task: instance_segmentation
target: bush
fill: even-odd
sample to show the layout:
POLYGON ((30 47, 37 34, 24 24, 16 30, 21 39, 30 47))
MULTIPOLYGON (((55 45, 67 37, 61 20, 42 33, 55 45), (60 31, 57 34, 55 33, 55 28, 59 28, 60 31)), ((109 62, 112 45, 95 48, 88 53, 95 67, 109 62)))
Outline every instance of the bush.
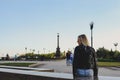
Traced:
POLYGON ((110 59, 106 59, 98 58, 98 62, 116 62, 116 60, 110 59))

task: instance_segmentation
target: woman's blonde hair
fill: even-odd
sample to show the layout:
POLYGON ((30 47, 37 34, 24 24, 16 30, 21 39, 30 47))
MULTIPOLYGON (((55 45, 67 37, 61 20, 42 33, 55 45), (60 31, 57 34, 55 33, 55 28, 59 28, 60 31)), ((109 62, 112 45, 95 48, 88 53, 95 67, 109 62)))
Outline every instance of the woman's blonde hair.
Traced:
POLYGON ((78 38, 80 38, 81 42, 84 46, 89 46, 89 43, 87 38, 85 34, 81 34, 83 35, 79 35, 78 38))

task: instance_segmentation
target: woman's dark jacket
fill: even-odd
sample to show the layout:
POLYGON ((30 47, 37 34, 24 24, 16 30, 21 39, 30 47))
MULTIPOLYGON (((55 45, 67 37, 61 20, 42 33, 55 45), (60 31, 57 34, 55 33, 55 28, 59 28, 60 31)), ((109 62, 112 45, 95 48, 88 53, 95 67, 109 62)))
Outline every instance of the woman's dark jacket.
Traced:
POLYGON ((80 55, 85 53, 85 46, 84 45, 80 45, 76 47, 74 53, 73 66, 73 77, 77 76, 76 75, 76 70, 79 69, 93 69, 94 75, 95 76, 99 75, 98 74, 98 70, 97 63, 95 62, 97 62, 95 50, 92 48, 88 46, 87 47, 86 49, 90 49, 91 50, 93 54, 93 59, 94 57, 93 62, 92 66, 93 65, 92 67, 88 65, 85 65, 83 64, 87 62, 84 60, 88 60, 86 59, 81 59, 84 58, 80 55), (80 62, 80 60, 81 60, 81 61, 80 62))

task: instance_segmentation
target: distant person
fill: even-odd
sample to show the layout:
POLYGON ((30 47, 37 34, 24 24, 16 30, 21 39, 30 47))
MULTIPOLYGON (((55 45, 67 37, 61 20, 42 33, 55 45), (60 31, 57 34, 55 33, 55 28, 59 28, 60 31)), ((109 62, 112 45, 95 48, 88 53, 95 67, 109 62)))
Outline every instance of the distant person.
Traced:
POLYGON ((41 61, 44 61, 44 57, 45 59, 44 55, 41 55, 41 61))
POLYGON ((73 55, 71 51, 70 53, 70 62, 72 65, 73 61, 73 55))
POLYGON ((90 48, 89 43, 85 34, 80 35, 78 36, 78 40, 77 43, 78 41, 78 46, 75 48, 73 62, 73 77, 74 79, 78 78, 82 77, 80 78, 85 77, 95 77, 93 76, 97 77, 98 75, 98 70, 96 60, 96 55, 95 51, 91 46, 90 48))
POLYGON ((69 50, 66 54, 66 63, 68 67, 70 64, 70 52, 69 50))

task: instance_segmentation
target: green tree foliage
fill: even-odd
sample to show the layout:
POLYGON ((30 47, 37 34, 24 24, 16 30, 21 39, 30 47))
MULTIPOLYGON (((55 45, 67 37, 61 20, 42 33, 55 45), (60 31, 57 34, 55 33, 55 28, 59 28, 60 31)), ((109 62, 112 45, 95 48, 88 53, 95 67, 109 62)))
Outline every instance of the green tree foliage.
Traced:
POLYGON ((118 51, 112 51, 112 49, 110 50, 106 49, 103 47, 98 49, 97 48, 96 54, 97 52, 97 56, 99 60, 102 60, 107 61, 105 60, 110 61, 120 61, 120 52, 118 51))
MULTIPOLYGON (((19 61, 20 59, 31 60, 42 60, 40 61, 46 60, 55 59, 55 52, 51 52, 53 53, 44 54, 40 54, 28 53, 24 54, 19 56, 19 61)), ((65 58, 64 51, 62 54, 61 52, 61 57, 62 59, 65 58)))

